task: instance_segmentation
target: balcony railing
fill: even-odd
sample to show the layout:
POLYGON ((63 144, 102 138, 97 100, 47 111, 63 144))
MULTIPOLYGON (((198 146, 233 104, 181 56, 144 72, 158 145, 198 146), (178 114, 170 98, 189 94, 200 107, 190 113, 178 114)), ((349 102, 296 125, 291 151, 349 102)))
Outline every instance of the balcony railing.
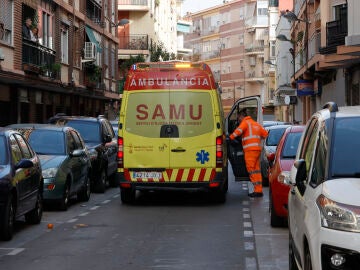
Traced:
POLYGON ((118 3, 119 7, 121 5, 140 5, 144 6, 145 4, 147 7, 148 3, 148 0, 119 0, 118 3))
POLYGON ((59 71, 54 71, 55 57, 56 52, 53 50, 32 41, 24 39, 22 49, 23 57, 22 59, 24 71, 31 72, 54 78, 60 76, 59 71))
POLYGON ((119 49, 128 50, 148 50, 149 46, 148 45, 148 35, 134 35, 136 34, 133 35, 119 36, 119 49))
POLYGON ((336 53, 336 47, 345 44, 345 38, 347 35, 347 21, 345 20, 338 20, 334 21, 328 22, 326 24, 326 33, 327 37, 326 39, 327 43, 326 47, 324 47, 320 48, 320 53, 323 54, 329 54, 336 53))

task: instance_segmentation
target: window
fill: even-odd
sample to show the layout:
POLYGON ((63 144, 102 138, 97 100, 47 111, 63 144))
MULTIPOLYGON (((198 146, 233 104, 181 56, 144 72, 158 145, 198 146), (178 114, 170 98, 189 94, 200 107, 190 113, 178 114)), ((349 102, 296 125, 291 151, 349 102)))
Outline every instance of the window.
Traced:
POLYGON ((258 15, 268 15, 268 9, 266 8, 258 8, 258 15))
POLYGON ((51 30, 52 24, 52 16, 48 13, 43 11, 42 16, 42 31, 43 31, 41 39, 40 37, 40 42, 42 45, 52 49, 53 48, 52 39, 52 28, 51 30))
POLYGON ((13 1, 11 0, 4 0, 0 1, 0 42, 2 42, 8 44, 12 44, 12 38, 13 10, 13 1))
POLYGON ((68 53, 69 49, 68 48, 68 44, 69 34, 68 27, 64 25, 62 25, 61 30, 61 59, 62 63, 68 64, 68 53))
POLYGON ((12 157, 14 164, 17 164, 22 158, 22 154, 19 146, 14 136, 12 136, 14 135, 10 136, 10 140, 11 150, 12 157))
POLYGON ((7 164, 8 157, 7 154, 8 152, 6 147, 7 147, 6 143, 6 139, 5 136, 0 136, 0 165, 4 165, 7 164))
POLYGON ((324 181, 325 177, 325 169, 326 165, 327 149, 328 141, 324 131, 321 131, 320 133, 318 146, 316 150, 314 160, 314 164, 311 175, 310 183, 314 185, 315 186, 319 184, 324 181))
POLYGON ((270 41, 270 57, 276 58, 275 57, 275 41, 270 41))
POLYGON ((305 159, 306 165, 306 170, 308 176, 309 174, 310 167, 313 159, 313 153, 315 146, 317 136, 318 132, 318 123, 316 119, 313 119, 311 124, 308 129, 306 137, 302 150, 301 158, 305 159))
POLYGON ((28 145, 24 139, 21 135, 16 134, 13 136, 15 136, 18 142, 24 157, 24 158, 29 159, 31 159, 33 156, 33 154, 29 148, 28 145))

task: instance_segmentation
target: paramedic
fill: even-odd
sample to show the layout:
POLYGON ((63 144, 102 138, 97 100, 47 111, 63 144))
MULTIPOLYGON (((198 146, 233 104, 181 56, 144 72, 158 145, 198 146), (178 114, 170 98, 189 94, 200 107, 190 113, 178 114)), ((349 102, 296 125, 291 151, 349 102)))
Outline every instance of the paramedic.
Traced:
POLYGON ((254 187, 254 192, 248 194, 248 196, 253 197, 263 197, 262 186, 262 179, 260 165, 260 159, 262 148, 262 139, 265 139, 267 137, 268 133, 262 126, 251 118, 247 113, 246 107, 238 112, 239 125, 230 136, 230 140, 233 140, 238 137, 242 135, 242 143, 246 168, 249 174, 250 180, 254 187))

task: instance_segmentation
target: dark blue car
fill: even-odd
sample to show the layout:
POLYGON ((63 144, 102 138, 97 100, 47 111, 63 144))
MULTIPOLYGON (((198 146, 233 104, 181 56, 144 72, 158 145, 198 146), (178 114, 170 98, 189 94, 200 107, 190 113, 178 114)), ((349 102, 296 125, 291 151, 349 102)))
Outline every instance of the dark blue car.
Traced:
POLYGON ((10 129, 0 128, 0 238, 3 240, 11 240, 13 233, 15 220, 24 215, 27 223, 34 224, 39 224, 42 218, 43 204, 43 185, 42 170, 40 160, 26 140, 19 132, 10 129))

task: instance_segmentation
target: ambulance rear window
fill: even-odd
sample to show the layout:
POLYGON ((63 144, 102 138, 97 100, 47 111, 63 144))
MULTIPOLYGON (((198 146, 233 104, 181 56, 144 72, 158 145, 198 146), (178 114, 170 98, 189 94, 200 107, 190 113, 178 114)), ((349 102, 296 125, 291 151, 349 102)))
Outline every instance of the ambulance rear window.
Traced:
POLYGON ((125 128, 127 132, 151 138, 157 138, 161 137, 161 131, 165 126, 170 125, 178 131, 178 137, 183 138, 197 136, 211 132, 214 128, 214 116, 212 102, 210 92, 198 91, 188 91, 162 91, 140 92, 133 92, 129 94, 126 112, 125 128))

